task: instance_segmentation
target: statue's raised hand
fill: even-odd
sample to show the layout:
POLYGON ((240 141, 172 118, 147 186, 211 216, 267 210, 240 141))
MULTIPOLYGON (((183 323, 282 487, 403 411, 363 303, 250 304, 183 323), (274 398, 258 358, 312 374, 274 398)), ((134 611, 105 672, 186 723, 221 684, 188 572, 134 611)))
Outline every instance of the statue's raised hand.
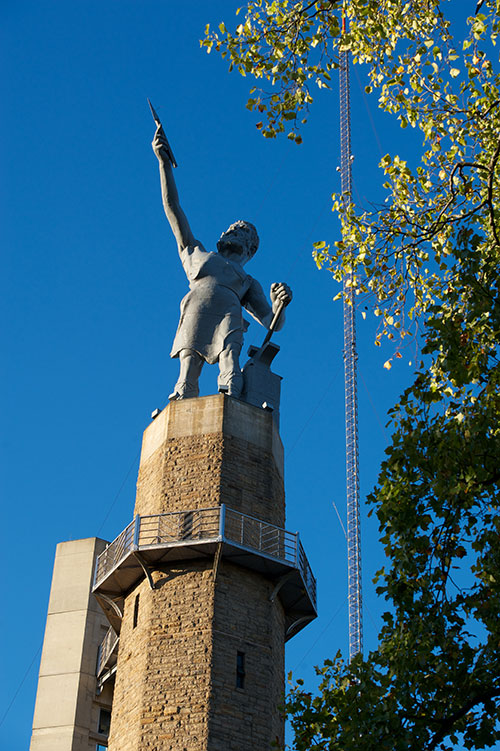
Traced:
POLYGON ((170 162, 170 150, 169 145, 161 124, 157 126, 154 138, 152 142, 152 146, 153 150, 157 157, 161 161, 165 161, 170 162))

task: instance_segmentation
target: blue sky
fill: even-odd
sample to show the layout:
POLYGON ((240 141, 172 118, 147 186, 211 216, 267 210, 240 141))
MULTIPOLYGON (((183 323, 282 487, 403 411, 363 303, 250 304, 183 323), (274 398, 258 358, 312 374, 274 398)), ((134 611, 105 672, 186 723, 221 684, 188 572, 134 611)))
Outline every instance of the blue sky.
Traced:
MULTIPOLYGON (((38 670, 55 547, 59 541, 95 536, 113 539, 131 519, 141 437, 154 408, 163 407, 176 379, 177 363, 168 357, 186 282, 161 204, 156 160, 149 146, 155 129, 145 98, 150 97, 161 116, 179 165, 176 176, 183 205, 196 236, 210 249, 230 222, 243 217, 257 224, 261 247, 247 268, 267 289, 272 281, 287 281, 295 292, 284 329, 274 338, 281 347, 274 369, 283 376, 281 432, 286 454, 287 529, 298 530, 318 581, 320 618, 288 644, 288 669, 310 681, 313 666, 347 645, 347 586, 345 540, 333 503, 345 523, 345 487, 342 307, 331 299, 339 290, 326 271, 319 272, 311 259, 312 241, 338 239, 329 195, 339 188, 338 88, 319 92, 301 145, 263 139, 255 127, 258 117, 244 108, 250 80, 227 72, 227 63, 199 49, 205 23, 230 25, 239 3, 223 0, 185 4, 147 0, 49 0, 45 2, 4 0, 2 7, 2 53, 3 115, 1 123, 2 331, 2 461, 4 605, 1 616, 0 745, 10 751, 24 751, 29 744, 38 670)), ((375 320, 358 316, 361 498, 373 488, 388 437, 385 414, 411 376, 412 349, 389 372, 382 367, 392 350, 373 347, 375 320)), ((356 74, 352 75, 354 179, 357 202, 383 201, 378 161, 384 153, 414 148, 416 135, 399 128, 377 112, 375 100, 365 100, 356 74)), ((375 521, 362 512, 365 648, 374 647, 383 603, 378 602, 370 579, 383 562, 375 521)), ((216 367, 210 367, 203 377, 203 394, 215 393, 216 367)), ((253 323, 245 343, 261 343, 265 331, 253 323)))

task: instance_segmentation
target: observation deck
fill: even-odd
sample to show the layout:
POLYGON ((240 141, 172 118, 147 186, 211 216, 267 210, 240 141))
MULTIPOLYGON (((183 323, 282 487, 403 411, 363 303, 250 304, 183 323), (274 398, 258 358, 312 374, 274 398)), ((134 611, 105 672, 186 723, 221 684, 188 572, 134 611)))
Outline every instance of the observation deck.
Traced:
POLYGON ((298 534, 235 511, 224 504, 216 507, 188 510, 157 515, 137 516, 97 558, 94 579, 93 591, 116 633, 120 631, 123 598, 142 577, 147 576, 151 587, 155 588, 150 572, 157 567, 194 559, 213 558, 215 567, 219 557, 268 577, 275 585, 271 598, 279 597, 286 614, 286 639, 291 638, 317 616, 316 595, 316 583, 298 534))

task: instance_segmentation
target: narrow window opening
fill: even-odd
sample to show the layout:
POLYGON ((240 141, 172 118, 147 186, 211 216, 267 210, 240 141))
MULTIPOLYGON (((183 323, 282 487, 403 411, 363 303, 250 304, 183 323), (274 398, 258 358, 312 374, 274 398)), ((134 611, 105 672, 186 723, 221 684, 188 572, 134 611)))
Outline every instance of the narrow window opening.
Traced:
POLYGON ((99 716, 98 733, 108 736, 109 735, 111 716, 111 711, 107 709, 100 709, 99 716))
POLYGON ((243 689, 245 680, 245 653, 239 651, 237 652, 236 669, 236 687, 243 689))
POLYGON ((139 603, 139 600, 140 596, 138 593, 135 598, 134 604, 133 621, 133 628, 137 628, 136 627, 138 623, 139 603))

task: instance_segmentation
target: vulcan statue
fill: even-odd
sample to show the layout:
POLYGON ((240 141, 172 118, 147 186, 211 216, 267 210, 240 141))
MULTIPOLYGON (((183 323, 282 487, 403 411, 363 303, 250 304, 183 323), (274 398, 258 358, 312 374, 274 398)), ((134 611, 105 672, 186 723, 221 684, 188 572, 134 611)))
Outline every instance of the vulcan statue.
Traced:
POLYGON ((239 398, 243 388, 243 377, 239 362, 244 333, 249 325, 242 315, 242 307, 267 329, 281 329, 284 322, 284 308, 292 298, 291 289, 284 283, 271 284, 269 303, 260 284, 248 274, 243 268, 257 251, 259 240, 256 229, 250 222, 237 221, 222 234, 217 244, 217 252, 208 252, 194 235, 180 204, 172 168, 177 166, 159 119, 152 108, 157 127, 152 145, 159 162, 163 206, 177 243, 180 259, 189 282, 189 291, 181 302, 180 320, 170 356, 180 358, 180 374, 170 399, 183 399, 199 396, 198 381, 204 362, 219 363, 218 390, 239 398))

